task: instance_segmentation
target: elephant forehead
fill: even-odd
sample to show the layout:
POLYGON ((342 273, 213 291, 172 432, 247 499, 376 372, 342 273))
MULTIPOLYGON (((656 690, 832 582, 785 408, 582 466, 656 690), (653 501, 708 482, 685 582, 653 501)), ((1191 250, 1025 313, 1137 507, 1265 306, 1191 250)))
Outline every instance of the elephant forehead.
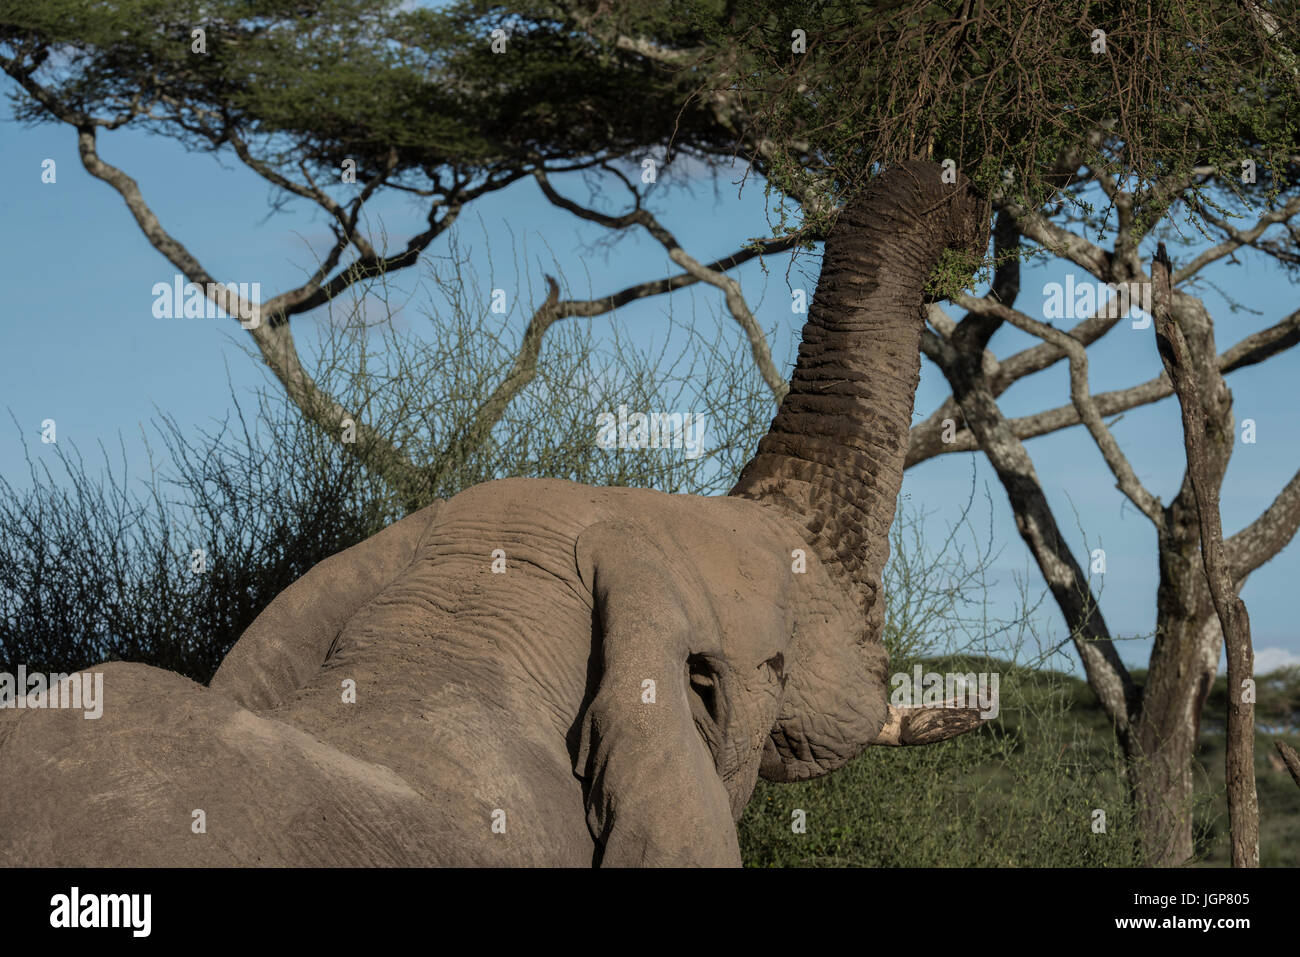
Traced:
MULTIPOLYGON (((861 615, 849 594, 833 582, 822 560, 804 538, 800 527, 772 510, 750 501, 731 497, 698 500, 708 514, 707 524, 697 517, 694 527, 711 529, 706 539, 713 543, 720 529, 725 547, 720 555, 711 544, 695 553, 701 556, 700 572, 705 575, 712 566, 715 607, 732 604, 716 601, 722 590, 754 605, 737 613, 741 619, 751 621, 780 611, 783 630, 797 629, 806 641, 827 640, 833 642, 856 639, 862 632, 861 615)), ((693 542, 691 530, 683 530, 684 541, 693 542)))
POLYGON ((660 535, 665 554, 679 562, 679 571, 687 585, 703 592, 726 635, 739 635, 782 642, 789 638, 791 579, 790 546, 777 531, 753 520, 741 510, 710 507, 678 509, 660 535))
POLYGON ((669 547, 680 551, 684 562, 698 572, 704 581, 713 583, 719 590, 743 592, 759 591, 774 600, 784 600, 789 572, 789 563, 780 544, 763 536, 740 533, 736 530, 721 530, 717 536, 702 534, 697 526, 677 536, 669 547))
POLYGON ((692 558, 703 566, 705 572, 742 587, 754 585, 767 589, 779 588, 772 598, 785 597, 793 583, 792 577, 802 565, 795 560, 808 548, 796 529, 778 520, 761 507, 747 501, 727 498, 711 499, 703 498, 692 503, 700 507, 685 509, 679 516, 675 535, 692 558))

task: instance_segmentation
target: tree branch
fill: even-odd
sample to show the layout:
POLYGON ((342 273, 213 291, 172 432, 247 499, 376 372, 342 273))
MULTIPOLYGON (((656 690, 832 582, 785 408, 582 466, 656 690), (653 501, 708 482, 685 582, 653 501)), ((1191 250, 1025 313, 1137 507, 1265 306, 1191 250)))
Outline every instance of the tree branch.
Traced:
POLYGON ((1004 208, 1012 215, 1022 234, 1057 256, 1070 260, 1103 281, 1112 280, 1113 258, 1110 253, 1086 239, 1056 224, 1039 212, 1028 212, 1013 204, 1007 204, 1004 208))
POLYGON ((149 242, 191 282, 200 286, 207 297, 232 316, 249 316, 243 323, 252 336, 269 368, 285 388, 287 394, 309 419, 329 435, 339 435, 346 417, 355 421, 357 441, 348 448, 386 477, 410 502, 422 499, 424 482, 421 470, 393 445, 319 388, 303 366, 286 323, 274 324, 261 321, 271 304, 248 303, 235 289, 214 282, 210 274, 187 249, 164 229, 153 211, 145 201, 135 180, 99 157, 94 126, 78 126, 78 145, 83 165, 91 175, 109 184, 121 195, 149 242))
POLYGON ((1164 524, 1164 514, 1160 502, 1144 488, 1110 431, 1105 424, 1090 392, 1088 381, 1088 360, 1085 347, 1066 333, 1015 310, 987 299, 978 299, 962 293, 956 301, 973 312, 995 316, 1056 346, 1067 354, 1069 363, 1071 395, 1074 407, 1087 428, 1117 481, 1117 486, 1158 529, 1164 524))
POLYGON ((1254 226, 1244 232, 1237 230, 1226 223, 1221 223, 1221 228, 1225 230, 1229 238, 1198 255, 1193 261, 1174 274, 1173 283, 1179 285, 1208 265, 1228 255, 1243 246, 1252 244, 1272 225, 1285 221, 1300 212, 1300 193, 1293 197, 1280 209, 1272 211, 1261 216, 1254 226))
POLYGON ((1253 522, 1230 537, 1225 543, 1226 559, 1235 586, 1238 590, 1249 574, 1269 561, 1291 542, 1300 526, 1300 471, 1299 469, 1266 510, 1253 522))
POLYGON ((683 268, 689 276, 722 289, 728 309, 747 336, 756 366, 778 403, 784 398, 789 386, 774 365, 766 337, 746 302, 738 282, 720 270, 702 264, 688 254, 670 231, 663 227, 655 217, 641 206, 638 196, 634 210, 621 216, 611 216, 581 206, 562 196, 555 190, 542 170, 538 169, 533 173, 547 199, 553 204, 583 219, 617 230, 626 228, 634 224, 642 226, 665 248, 671 261, 683 268))
POLYGON ((872 745, 877 746, 904 746, 927 745, 947 740, 978 728, 985 721, 979 709, 965 707, 963 699, 955 699, 940 706, 916 707, 901 707, 889 705, 886 723, 872 745))
POLYGON ((1300 755, 1288 744, 1280 739, 1275 739, 1275 746, 1282 758, 1291 776, 1297 785, 1300 786, 1300 755))
MULTIPOLYGON (((1300 309, 1274 325, 1244 338, 1221 354, 1218 359, 1220 372, 1226 374, 1266 360, 1300 343, 1300 309)), ((942 443, 939 438, 943 418, 951 417, 954 406, 949 398, 934 414, 911 430, 906 468, 941 454, 976 450, 978 445, 969 429, 963 428, 956 432, 951 443, 942 443)), ((1096 394, 1093 398, 1099 412, 1103 416, 1113 415, 1174 395, 1166 373, 1129 388, 1096 394)), ((1015 435, 1021 439, 1033 438, 1082 423, 1077 408, 1071 404, 1010 420, 1015 435)), ((1045 348, 1063 355, 1055 345, 1033 347, 1000 363, 989 373, 990 385, 996 396, 1005 391, 1006 369, 1010 366, 1022 371, 1025 367, 1022 358, 1036 351, 1045 356, 1045 348)), ((1073 339, 1084 322, 1069 333, 1073 339)), ((922 344, 927 357, 934 357, 922 344)), ((931 315, 939 307, 931 305, 931 315)))
POLYGON ((1103 708, 1114 723, 1121 741, 1127 744, 1130 728, 1138 707, 1138 693, 1117 652, 1088 581, 1061 534, 1026 449, 1015 436, 971 357, 940 341, 938 361, 969 424, 1004 487, 1015 516, 1017 528, 1029 548, 1065 620, 1089 681, 1103 708))

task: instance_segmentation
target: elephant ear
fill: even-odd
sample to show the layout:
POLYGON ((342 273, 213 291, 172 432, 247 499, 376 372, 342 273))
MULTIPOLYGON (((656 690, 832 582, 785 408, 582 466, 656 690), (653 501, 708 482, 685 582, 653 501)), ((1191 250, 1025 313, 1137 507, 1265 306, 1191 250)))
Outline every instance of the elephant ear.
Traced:
POLYGON ((597 846, 595 862, 604 866, 643 866, 662 865, 739 866, 740 856, 729 800, 709 748, 697 729, 692 713, 687 662, 693 629, 707 626, 710 615, 701 595, 689 587, 679 569, 682 561, 665 554, 651 532, 631 521, 612 521, 595 524, 581 533, 576 548, 580 576, 593 593, 596 630, 593 649, 599 678, 597 688, 582 717, 575 772, 583 781, 588 824, 597 846))
POLYGON ((319 670, 347 621, 413 562, 420 545, 433 528, 442 500, 438 500, 358 544, 324 560, 274 598, 237 641, 213 677, 209 686, 251 710, 275 708, 319 670))

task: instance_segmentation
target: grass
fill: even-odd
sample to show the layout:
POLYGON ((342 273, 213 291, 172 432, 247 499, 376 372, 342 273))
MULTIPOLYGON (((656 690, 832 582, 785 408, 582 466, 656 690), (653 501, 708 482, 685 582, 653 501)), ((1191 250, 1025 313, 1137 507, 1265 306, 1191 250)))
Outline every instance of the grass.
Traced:
MULTIPOLYGON (((997 671, 1001 676, 1002 713, 976 733, 926 748, 871 748, 837 772, 812 781, 781 785, 760 781, 739 825, 742 856, 748 866, 830 867, 835 866, 986 867, 1009 866, 1102 867, 1141 866, 1136 830, 1124 783, 1122 760, 1109 722, 1085 682, 1060 672, 1025 670, 998 660, 963 659, 926 660, 927 671, 997 671)), ((1228 865, 1223 736, 1225 688, 1222 678, 1207 704, 1198 759, 1194 824, 1199 865, 1228 865)), ((1274 751, 1271 736, 1257 736, 1256 762, 1261 821, 1261 865, 1300 866, 1300 788, 1267 759, 1274 751)), ((1294 721, 1300 699, 1300 671, 1292 671, 1274 682, 1260 681, 1259 723, 1294 721)))

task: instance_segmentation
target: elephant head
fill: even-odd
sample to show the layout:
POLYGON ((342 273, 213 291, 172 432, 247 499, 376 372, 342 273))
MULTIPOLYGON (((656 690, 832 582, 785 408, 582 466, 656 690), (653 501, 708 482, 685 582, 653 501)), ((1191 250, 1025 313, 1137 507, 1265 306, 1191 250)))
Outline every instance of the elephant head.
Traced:
POLYGON ((880 580, 899 489, 917 380, 926 281, 944 249, 984 253, 989 210, 964 181, 945 185, 938 166, 913 162, 891 169, 843 211, 827 242, 822 272, 789 392, 729 499, 693 502, 676 518, 667 502, 649 508, 655 523, 623 518, 589 527, 578 540, 578 567, 594 601, 598 686, 580 724, 574 771, 585 782, 588 822, 601 864, 739 863, 739 848, 727 818, 739 818, 759 774, 783 782, 812 777, 838 768, 870 744, 918 744, 941 740, 978 726, 978 713, 965 708, 892 708, 888 701, 880 580), (792 575, 791 545, 807 549, 807 567, 792 575))
MULTIPOLYGON (((880 579, 888 554, 888 536, 900 487, 919 368, 926 281, 945 249, 982 256, 988 244, 989 208, 963 177, 946 184, 939 165, 911 161, 887 170, 841 212, 826 242, 822 267, 789 389, 770 428, 730 494, 776 510, 798 524, 815 557, 834 583, 832 607, 800 617, 807 624, 787 668, 791 679, 761 767, 764 778, 795 781, 834 770, 871 743, 924 743, 969 727, 969 716, 890 712, 885 689, 887 662, 880 640, 885 618, 880 579)), ((809 583, 807 601, 821 601, 821 592, 809 583)))
POLYGON ((593 597, 595 625, 594 695, 580 722, 574 772, 584 781, 588 826, 596 842, 596 860, 603 865, 741 863, 734 826, 753 791, 764 746, 779 710, 785 680, 784 657, 792 630, 792 611, 781 556, 785 542, 773 523, 759 523, 734 500, 668 500, 649 518, 622 518, 585 529, 577 544, 578 567, 593 597))

